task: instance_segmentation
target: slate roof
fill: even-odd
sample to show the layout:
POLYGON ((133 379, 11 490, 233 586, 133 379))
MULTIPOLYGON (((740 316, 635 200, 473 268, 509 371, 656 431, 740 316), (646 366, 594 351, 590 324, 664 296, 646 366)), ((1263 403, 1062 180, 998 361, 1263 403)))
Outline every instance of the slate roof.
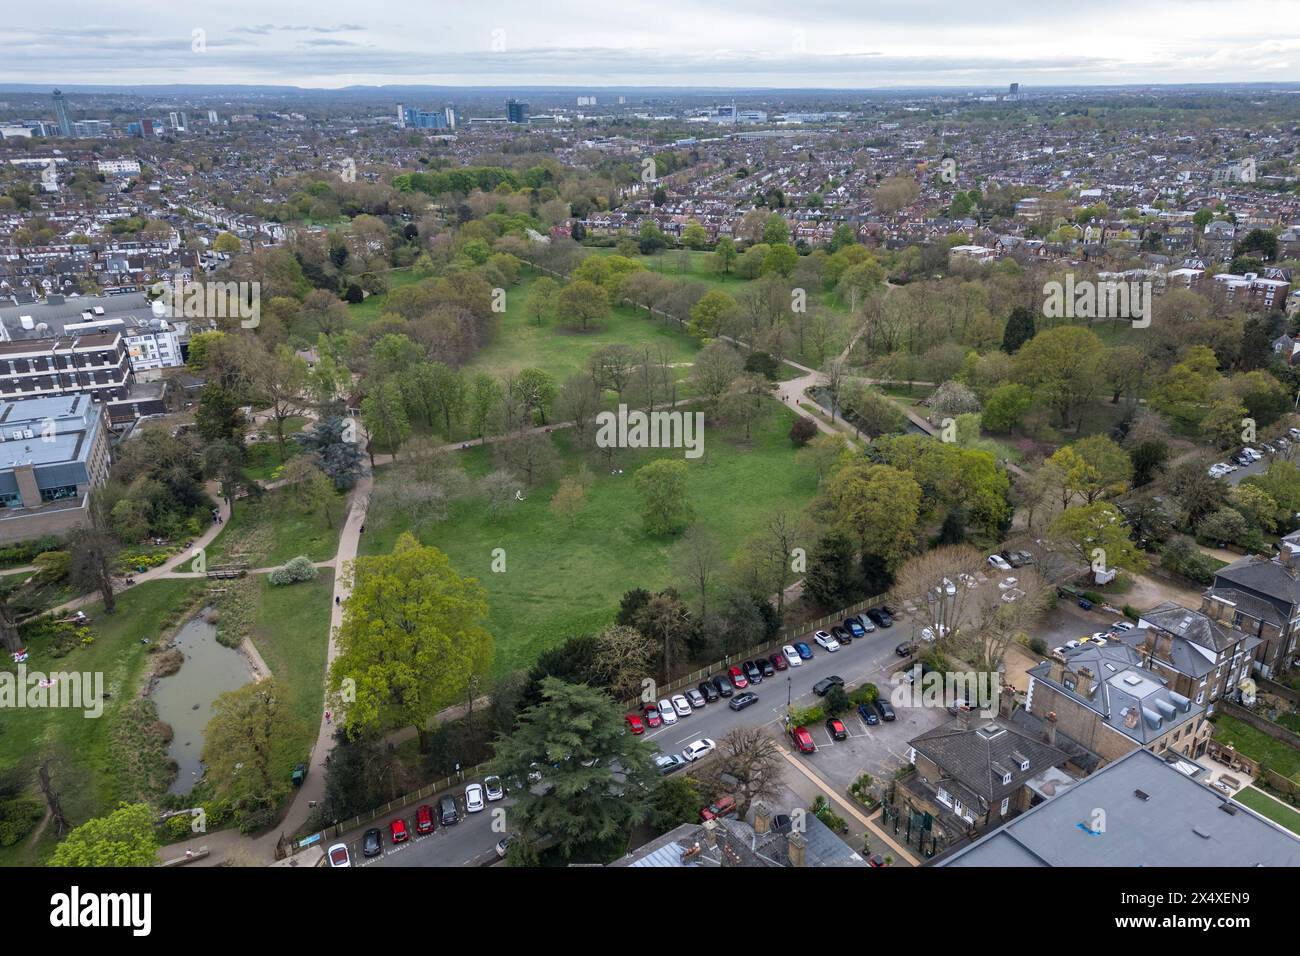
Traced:
MULTIPOLYGON (((705 868, 726 866, 741 867, 790 867, 788 836, 773 831, 760 835, 747 822, 719 817, 714 831, 716 846, 709 846, 704 824, 683 824, 608 865, 619 867, 692 867, 705 868), (697 845, 699 850, 688 855, 697 845)), ((864 867, 868 865, 864 859, 812 814, 804 815, 805 867, 864 867)))
POLYGON ((1280 607, 1288 609, 1300 603, 1300 569, 1288 567, 1276 558, 1266 558, 1252 555, 1243 558, 1217 571, 1215 575, 1214 592, 1219 594, 1224 586, 1236 587, 1236 589, 1268 598, 1280 607))
MULTIPOLYGON (((1061 766, 1069 760, 1069 754, 1000 721, 986 721, 968 726, 959 718, 909 740, 910 746, 937 765, 946 777, 959 784, 984 801, 983 807, 994 805, 1019 790, 1027 780, 1042 772, 1048 766, 1061 766), (1010 783, 1002 783, 1004 772, 1010 774, 1010 783), (1027 760, 1028 767, 1022 771, 1020 764, 1027 760)), ((949 779, 945 779, 944 788, 949 789, 949 779)))

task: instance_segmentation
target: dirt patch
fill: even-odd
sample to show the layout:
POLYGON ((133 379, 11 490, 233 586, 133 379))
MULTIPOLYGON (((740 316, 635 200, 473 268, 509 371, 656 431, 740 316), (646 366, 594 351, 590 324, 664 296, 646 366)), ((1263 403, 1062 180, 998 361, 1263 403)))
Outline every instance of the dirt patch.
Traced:
POLYGON ((159 652, 155 659, 151 676, 151 681, 173 675, 179 671, 184 662, 184 654, 173 646, 159 652))

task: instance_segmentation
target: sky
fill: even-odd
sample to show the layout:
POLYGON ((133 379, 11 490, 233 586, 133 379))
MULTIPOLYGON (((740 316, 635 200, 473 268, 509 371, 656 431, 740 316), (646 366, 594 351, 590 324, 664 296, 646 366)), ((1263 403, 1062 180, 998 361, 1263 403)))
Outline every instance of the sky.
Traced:
POLYGON ((322 88, 394 84, 502 86, 696 86, 814 88, 1043 85, 1300 81, 1300 0, 815 0, 407 0, 311 0, 224 0, 200 4, 136 0, 114 3, 63 0, 56 4, 8 4, 0 17, 0 83, 85 84, 280 84, 322 88))

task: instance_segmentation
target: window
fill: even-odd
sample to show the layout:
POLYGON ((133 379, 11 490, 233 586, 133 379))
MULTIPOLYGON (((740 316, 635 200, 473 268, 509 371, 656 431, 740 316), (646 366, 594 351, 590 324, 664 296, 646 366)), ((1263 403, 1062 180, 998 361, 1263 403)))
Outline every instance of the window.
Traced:
POLYGON ((1004 816, 1007 815, 1009 808, 1009 797, 1002 799, 1000 807, 1000 815, 1004 816))
POLYGON ((4 494, 0 496, 0 506, 7 508, 21 508, 23 505, 20 494, 16 493, 4 494))
POLYGON ((77 488, 75 484, 43 489, 41 489, 41 496, 43 501, 49 502, 69 499, 77 497, 77 488))

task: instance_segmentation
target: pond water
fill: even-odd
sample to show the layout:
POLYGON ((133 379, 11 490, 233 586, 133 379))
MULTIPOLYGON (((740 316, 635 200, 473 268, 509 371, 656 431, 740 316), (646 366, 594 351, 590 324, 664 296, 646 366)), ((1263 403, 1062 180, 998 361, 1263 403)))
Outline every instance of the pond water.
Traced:
POLYGON ((152 694, 160 719, 173 727, 173 738, 169 747, 169 755, 178 765, 178 774, 169 791, 174 794, 188 794, 203 773, 200 759, 203 747, 203 732, 210 717, 212 701, 221 694, 241 687, 252 679, 249 665, 243 654, 216 641, 216 625, 205 621, 204 612, 184 625, 175 638, 174 645, 184 656, 184 663, 178 672, 158 680, 152 694))

